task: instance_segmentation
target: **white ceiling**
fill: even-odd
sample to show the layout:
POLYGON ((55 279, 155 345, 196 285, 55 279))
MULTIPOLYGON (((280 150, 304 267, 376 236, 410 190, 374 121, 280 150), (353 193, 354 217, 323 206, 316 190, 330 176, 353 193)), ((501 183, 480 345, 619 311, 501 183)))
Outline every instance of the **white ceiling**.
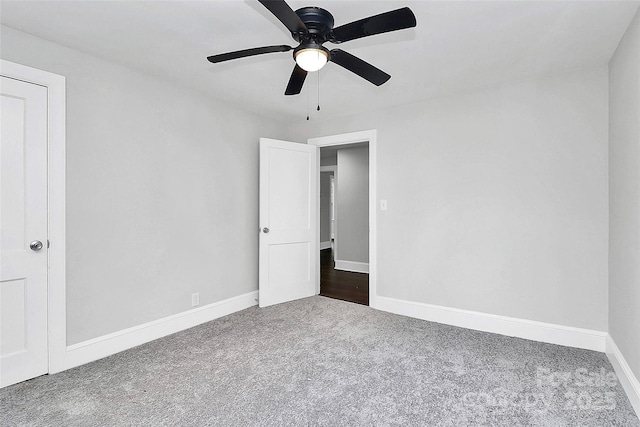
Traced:
POLYGON ((418 23, 416 28, 374 36, 341 44, 340 48, 360 57, 392 75, 391 80, 379 88, 331 63, 321 70, 320 81, 321 112, 314 111, 318 90, 316 74, 310 74, 301 95, 284 97, 284 91, 294 64, 291 52, 270 54, 213 65, 205 59, 209 55, 259 46, 295 43, 283 25, 256 1, 0 1, 0 23, 86 53, 173 81, 251 111, 283 121, 305 121, 308 102, 315 120, 339 117, 422 100, 546 74, 605 64, 609 60, 638 7, 638 2, 593 1, 494 2, 478 1, 457 2, 415 1, 363 1, 289 0, 292 9, 312 5, 325 8, 333 14, 337 26, 368 16, 405 6, 413 9, 418 23))

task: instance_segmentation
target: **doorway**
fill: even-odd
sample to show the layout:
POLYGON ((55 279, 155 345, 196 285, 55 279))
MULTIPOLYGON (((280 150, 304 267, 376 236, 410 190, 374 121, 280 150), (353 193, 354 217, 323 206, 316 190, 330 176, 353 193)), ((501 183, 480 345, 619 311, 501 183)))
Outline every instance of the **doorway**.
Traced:
MULTIPOLYGON (((354 255, 353 246, 340 223, 340 169, 336 161, 334 166, 335 192, 335 221, 333 238, 329 247, 326 242, 322 243, 318 255, 318 262, 320 266, 321 278, 318 291, 320 295, 345 300, 375 307, 376 295, 376 210, 376 130, 364 131, 310 139, 308 143, 320 147, 321 159, 320 174, 328 172, 327 168, 332 167, 325 159, 332 153, 342 149, 346 153, 350 150, 352 154, 358 151, 349 149, 364 148, 368 153, 364 160, 368 179, 364 188, 355 189, 347 188, 345 190, 357 190, 351 195, 345 194, 348 200, 352 200, 354 194, 364 200, 364 206, 360 213, 360 219, 357 223, 361 229, 359 235, 365 239, 364 254, 354 255), (341 229, 347 236, 341 236, 341 229)), ((320 229, 320 220, 317 234, 327 236, 320 229)), ((320 185, 317 198, 322 198, 320 185)), ((342 225, 349 225, 348 219, 342 225)))

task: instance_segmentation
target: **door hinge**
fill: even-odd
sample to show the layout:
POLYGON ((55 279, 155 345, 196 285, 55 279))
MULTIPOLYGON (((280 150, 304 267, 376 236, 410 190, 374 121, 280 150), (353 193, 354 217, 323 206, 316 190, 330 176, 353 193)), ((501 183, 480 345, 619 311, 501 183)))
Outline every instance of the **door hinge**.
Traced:
POLYGON ((50 248, 50 242, 47 238, 47 248, 50 248))

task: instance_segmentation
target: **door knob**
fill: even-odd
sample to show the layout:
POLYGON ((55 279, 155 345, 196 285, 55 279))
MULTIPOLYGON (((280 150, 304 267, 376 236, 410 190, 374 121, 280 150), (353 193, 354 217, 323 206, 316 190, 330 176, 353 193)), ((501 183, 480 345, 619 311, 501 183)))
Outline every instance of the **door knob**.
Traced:
POLYGON ((35 240, 30 243, 30 249, 34 251, 38 251, 42 249, 43 245, 43 243, 42 242, 38 240, 35 240))
POLYGON ((267 227, 264 227, 262 231, 265 233, 269 233, 270 231, 271 230, 267 227))

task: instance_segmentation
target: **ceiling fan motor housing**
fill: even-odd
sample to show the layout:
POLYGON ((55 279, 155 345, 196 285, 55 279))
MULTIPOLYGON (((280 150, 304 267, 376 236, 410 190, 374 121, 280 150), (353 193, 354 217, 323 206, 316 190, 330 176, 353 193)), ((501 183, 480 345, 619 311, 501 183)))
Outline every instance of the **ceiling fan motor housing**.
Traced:
POLYGON ((324 9, 317 7, 305 7, 295 11, 307 28, 308 32, 304 33, 292 33, 293 38, 300 43, 310 42, 312 41, 318 44, 322 44, 331 38, 330 35, 334 25, 334 19, 331 13, 324 9))

